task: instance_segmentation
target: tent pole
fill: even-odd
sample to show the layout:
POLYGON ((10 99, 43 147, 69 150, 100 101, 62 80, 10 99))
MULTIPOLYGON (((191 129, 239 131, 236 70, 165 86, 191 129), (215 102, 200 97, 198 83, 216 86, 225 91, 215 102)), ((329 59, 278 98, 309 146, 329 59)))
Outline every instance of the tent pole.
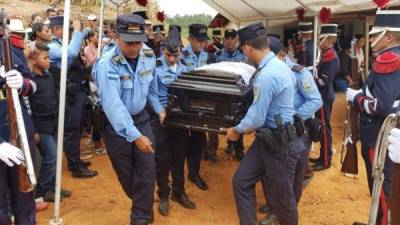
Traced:
POLYGON ((318 41, 318 34, 319 20, 318 15, 314 15, 314 31, 313 36, 314 34, 314 40, 313 45, 314 43, 313 50, 313 77, 316 79, 318 76, 317 65, 318 61, 317 57, 318 41))
POLYGON ((97 53, 97 58, 99 58, 101 53, 102 47, 103 47, 102 44, 102 40, 104 19, 104 8, 105 0, 101 0, 100 18, 99 31, 99 37, 97 53))
POLYGON ((54 212, 53 219, 49 221, 49 224, 54 225, 58 225, 63 224, 63 220, 60 217, 60 194, 61 190, 62 168, 63 140, 64 132, 64 124, 65 106, 66 82, 67 69, 68 57, 68 52, 69 30, 70 21, 71 5, 71 0, 65 0, 64 9, 63 33, 62 48, 61 74, 60 83, 60 90, 59 111, 58 126, 57 149, 57 157, 56 176, 55 193, 55 197, 54 212))

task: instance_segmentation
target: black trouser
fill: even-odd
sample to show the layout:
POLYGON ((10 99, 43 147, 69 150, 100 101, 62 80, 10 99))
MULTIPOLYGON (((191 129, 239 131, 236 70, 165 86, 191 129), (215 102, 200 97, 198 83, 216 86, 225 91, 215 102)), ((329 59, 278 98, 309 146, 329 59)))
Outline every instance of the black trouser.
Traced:
POLYGON ((233 178, 233 186, 236 204, 240 220, 240 225, 256 225, 257 221, 256 212, 256 203, 255 184, 266 176, 268 187, 266 190, 266 194, 272 214, 277 215, 280 225, 296 225, 298 222, 298 213, 296 200, 293 189, 293 178, 294 170, 299 160, 304 149, 304 146, 301 139, 297 139, 287 145, 279 147, 278 152, 272 154, 257 138, 252 144, 236 172, 233 178))
MULTIPOLYGON (((155 179, 156 174, 155 169, 154 153, 144 153, 133 143, 127 142, 125 138, 117 134, 108 121, 104 131, 104 139, 108 154, 114 169, 117 174, 120 183, 127 196, 132 199, 131 222, 141 224, 151 219, 154 199, 155 179)), ((151 129, 150 118, 144 109, 142 112, 134 116, 133 119, 137 128, 142 134, 150 139, 152 143, 156 143, 151 129)))
POLYGON ((64 141, 64 149, 68 164, 68 168, 73 169, 79 168, 81 166, 80 153, 80 148, 81 128, 82 120, 87 97, 85 92, 79 92, 73 97, 73 101, 68 99, 65 115, 64 141))
POLYGON ((190 134, 191 136, 190 147, 187 154, 188 162, 189 177, 190 176, 199 176, 200 169, 200 165, 202 154, 202 153, 206 147, 207 143, 207 138, 205 132, 191 131, 190 134))
POLYGON ((179 129, 161 126, 158 118, 152 116, 151 126, 155 137, 156 137, 155 152, 156 169, 158 192, 159 198, 168 199, 171 191, 169 184, 169 177, 170 171, 172 178, 172 192, 177 195, 185 194, 184 182, 185 184, 184 170, 185 156, 190 144, 190 138, 188 130, 179 129))
POLYGON ((216 155, 217 153, 219 142, 218 135, 217 133, 209 132, 208 135, 207 150, 207 154, 212 155, 216 155))

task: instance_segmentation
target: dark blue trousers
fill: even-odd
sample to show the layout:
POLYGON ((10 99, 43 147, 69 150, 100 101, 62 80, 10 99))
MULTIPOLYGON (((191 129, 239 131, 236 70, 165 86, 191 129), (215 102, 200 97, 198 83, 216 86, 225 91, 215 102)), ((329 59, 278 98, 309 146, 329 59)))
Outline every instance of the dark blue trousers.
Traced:
POLYGON ((321 144, 319 160, 323 165, 327 165, 331 163, 332 153, 332 131, 330 121, 333 103, 334 100, 331 100, 327 99, 329 100, 324 100, 323 105, 323 106, 320 110, 316 112, 316 117, 321 120, 324 125, 322 131, 322 133, 320 143, 321 144))
POLYGON ((80 153, 80 147, 81 129, 82 119, 84 111, 86 99, 87 97, 85 92, 78 92, 74 97, 74 101, 68 101, 66 108, 65 116, 64 139, 64 149, 68 164, 68 168, 73 169, 77 168, 81 166, 80 153))
POLYGON ((238 168, 233 178, 233 186, 236 204, 240 220, 240 225, 257 225, 256 208, 256 203, 255 184, 265 177, 267 181, 266 195, 271 211, 278 217, 280 225, 296 225, 298 222, 298 217, 297 204, 293 189, 293 176, 295 173, 294 169, 304 150, 304 146, 302 140, 298 139, 287 145, 280 147, 278 152, 272 153, 267 149, 257 138, 252 144, 238 168))
MULTIPOLYGON (((144 153, 138 149, 134 143, 127 142, 125 138, 117 134, 109 123, 107 122, 104 132, 104 139, 107 151, 113 167, 118 177, 118 179, 124 191, 128 197, 132 199, 131 219, 131 223, 136 224, 143 224, 151 219, 153 212, 154 195, 156 171, 155 170, 155 159, 153 153, 144 153)), ((150 118, 146 111, 144 109, 142 112, 134 116, 135 125, 143 135, 149 138, 153 144, 156 143, 151 129, 150 118)))
POLYGON ((203 151, 206 149, 207 143, 207 138, 205 133, 203 132, 192 131, 190 132, 191 138, 190 147, 187 154, 188 162, 189 177, 190 176, 199 176, 200 169, 200 165, 203 151))

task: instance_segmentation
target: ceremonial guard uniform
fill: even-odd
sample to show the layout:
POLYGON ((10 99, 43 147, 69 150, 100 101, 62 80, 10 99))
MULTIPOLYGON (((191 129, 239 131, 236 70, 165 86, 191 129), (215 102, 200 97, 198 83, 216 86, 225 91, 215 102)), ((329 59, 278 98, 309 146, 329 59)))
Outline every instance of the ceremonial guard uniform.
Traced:
MULTIPOLYGON (((11 202, 12 211, 15 217, 15 224, 20 225, 36 225, 36 211, 33 192, 26 193, 19 191, 19 177, 17 167, 12 165, 20 164, 23 159, 22 151, 7 143, 10 136, 9 123, 7 113, 8 111, 6 98, 11 96, 6 96, 5 85, 6 81, 10 87, 19 89, 19 96, 29 96, 36 92, 36 84, 31 80, 32 75, 28 67, 26 59, 23 52, 24 46, 24 38, 20 35, 10 34, 11 52, 11 59, 14 70, 10 71, 9 73, 5 74, 6 78, 4 79, 0 77, 0 224, 8 225, 12 224, 8 214, 8 206, 7 195, 9 194, 11 202)), ((32 121, 21 97, 20 99, 23 117, 32 158, 32 161, 35 162, 35 156, 34 129, 32 121)), ((3 62, 3 46, 0 46, 0 58, 3 62)))
MULTIPOLYGON (((295 114, 294 103, 294 87, 295 81, 292 73, 285 63, 276 58, 274 53, 269 51, 268 45, 262 49, 255 49, 252 51, 266 52, 263 59, 255 59, 250 55, 246 55, 250 60, 254 60, 258 65, 257 71, 253 78, 254 99, 245 116, 238 125, 227 130, 228 139, 238 139, 240 134, 256 131, 256 139, 252 144, 242 161, 233 178, 233 186, 237 208, 241 225, 253 225, 257 224, 256 211, 256 205, 255 184, 265 176, 269 185, 266 194, 271 209, 271 213, 277 215, 280 225, 294 225, 298 223, 298 211, 292 183, 295 167, 304 149, 304 145, 301 139, 297 137, 293 123, 295 114)), ((250 48, 248 42, 258 37, 260 41, 268 43, 266 31, 262 23, 255 23, 239 30, 240 43, 243 47, 250 48)))
POLYGON ((298 29, 299 39, 299 43, 296 47, 296 53, 297 63, 306 67, 310 67, 313 66, 313 57, 314 41, 311 36, 312 36, 313 30, 313 24, 310 22, 300 22, 299 25, 298 29))
MULTIPOLYGON (((370 193, 372 193, 372 189, 374 180, 372 176, 372 165, 376 141, 378 134, 383 122, 388 115, 399 111, 400 95, 400 91, 399 87, 400 81, 400 44, 398 40, 394 41, 390 44, 380 42, 390 32, 399 32, 400 28, 400 11, 381 10, 376 13, 375 23, 370 33, 372 42, 371 47, 376 54, 375 62, 372 65, 371 71, 365 84, 361 90, 355 90, 348 88, 346 95, 347 100, 352 102, 356 110, 360 111, 360 138, 362 146, 362 156, 365 163, 370 193)), ((378 225, 386 225, 388 221, 388 201, 390 196, 392 184, 392 162, 387 156, 383 170, 384 178, 377 221, 378 225)))
MULTIPOLYGON (((336 52, 332 44, 322 50, 322 59, 318 67, 318 86, 323 102, 323 107, 316 113, 316 117, 321 120, 323 124, 322 133, 320 152, 319 158, 312 160, 315 164, 312 166, 315 171, 317 171, 329 168, 331 164, 332 154, 332 131, 330 121, 333 103, 335 95, 333 84, 335 77, 338 72, 340 68, 340 63, 336 52)), ((321 24, 320 40, 321 38, 320 46, 322 46, 323 42, 327 41, 331 38, 336 37, 337 25, 335 24, 321 24)))
POLYGON ((144 20, 139 16, 130 14, 118 16, 117 23, 118 41, 121 43, 112 50, 103 55, 96 63, 94 78, 99 89, 100 101, 107 119, 104 130, 104 139, 109 157, 116 172, 121 185, 127 196, 132 199, 131 224, 138 225, 146 225, 152 222, 152 210, 154 199, 153 193, 155 186, 155 160, 152 151, 151 143, 156 144, 150 123, 150 117, 145 109, 147 98, 155 113, 161 113, 162 108, 158 100, 157 91, 157 79, 154 78, 156 62, 153 51, 148 49, 140 49, 136 58, 126 58, 125 54, 132 54, 125 47, 134 44, 143 44, 147 39, 144 29, 144 20), (128 53, 123 53, 122 42, 124 47, 128 53))
MULTIPOLYGON (((191 143, 190 148, 187 155, 188 155, 189 180, 197 185, 200 189, 204 190, 208 189, 208 186, 200 176, 200 167, 201 157, 204 149, 206 148, 207 142, 206 134, 203 132, 191 131, 191 143)), ((215 62, 215 56, 202 50, 196 53, 190 44, 183 51, 183 57, 182 62, 185 66, 185 72, 190 72, 197 68, 210 63, 215 62)), ((189 27, 189 33, 190 37, 196 41, 204 42, 208 39, 207 30, 207 26, 200 24, 191 24, 189 27)))
POLYGON ((214 53, 223 49, 224 47, 224 46, 221 42, 222 38, 222 34, 220 29, 216 29, 212 31, 212 36, 213 42, 207 46, 207 52, 212 53, 214 53))

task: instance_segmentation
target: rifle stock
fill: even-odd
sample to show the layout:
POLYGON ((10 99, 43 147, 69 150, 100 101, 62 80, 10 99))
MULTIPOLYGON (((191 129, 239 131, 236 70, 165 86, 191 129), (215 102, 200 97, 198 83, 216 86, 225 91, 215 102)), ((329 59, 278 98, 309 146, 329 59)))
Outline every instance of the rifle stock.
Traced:
MULTIPOLYGON (((400 224, 400 164, 396 163, 393 163, 392 174, 392 189, 390 199, 390 203, 389 207, 390 211, 390 218, 391 224, 400 224)), ((399 122, 396 127, 400 129, 400 122, 399 122)))
MULTIPOLYGON (((21 142, 18 138, 18 127, 16 107, 14 96, 18 93, 7 86, 6 88, 7 98, 7 113, 9 122, 10 136, 10 143, 16 146, 21 146, 21 142)), ((10 42, 9 37, 7 31, 6 15, 4 9, 1 9, 1 15, 3 31, 2 41, 3 57, 3 62, 4 68, 6 72, 12 70, 12 63, 10 42)), ((29 178, 27 170, 24 163, 20 165, 18 165, 17 172, 18 170, 19 190, 22 192, 29 192, 33 191, 33 185, 29 178)), ((30 159, 24 159, 27 160, 32 160, 30 159)))

